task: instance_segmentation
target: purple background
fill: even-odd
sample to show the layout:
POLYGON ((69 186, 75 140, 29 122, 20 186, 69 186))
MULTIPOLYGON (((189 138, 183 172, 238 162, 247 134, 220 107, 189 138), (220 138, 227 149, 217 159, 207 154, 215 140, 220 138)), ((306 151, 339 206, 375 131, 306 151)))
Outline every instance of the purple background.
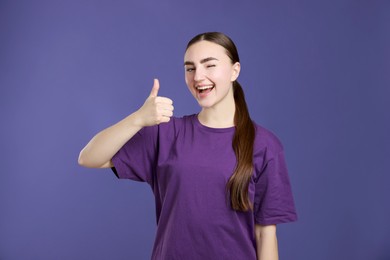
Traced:
POLYGON ((198 104, 193 100, 184 83, 183 56, 185 45, 193 35, 206 31, 222 31, 231 36, 238 46, 242 64, 240 80, 246 91, 248 104, 254 119, 277 134, 284 144, 299 217, 299 222, 277 226, 281 259, 318 260, 370 259, 381 260, 390 259, 390 168, 389 164, 390 146, 390 1, 315 1, 178 1, 4 1, 0 3, 0 131, 1 163, 0 186, 0 259, 149 259, 155 231, 155 217, 152 191, 146 184, 129 181, 120 181, 108 170, 85 169, 77 165, 78 153, 94 134, 124 117, 139 107, 148 95, 155 76, 161 80, 161 95, 174 99, 176 116, 198 112, 198 104))

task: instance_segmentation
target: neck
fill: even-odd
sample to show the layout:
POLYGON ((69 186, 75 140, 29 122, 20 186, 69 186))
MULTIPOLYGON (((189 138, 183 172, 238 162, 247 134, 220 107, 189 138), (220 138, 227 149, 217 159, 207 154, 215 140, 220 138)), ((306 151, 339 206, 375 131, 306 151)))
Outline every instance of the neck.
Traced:
POLYGON ((234 126, 235 104, 233 93, 231 92, 226 98, 226 99, 219 103, 207 108, 203 107, 201 111, 198 116, 198 119, 203 125, 214 128, 225 128, 234 126))

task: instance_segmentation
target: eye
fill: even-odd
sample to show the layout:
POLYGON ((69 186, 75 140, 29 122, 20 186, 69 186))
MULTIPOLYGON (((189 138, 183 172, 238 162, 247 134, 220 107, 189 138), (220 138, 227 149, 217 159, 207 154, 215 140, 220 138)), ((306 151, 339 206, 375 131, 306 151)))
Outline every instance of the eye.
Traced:
POLYGON ((195 68, 189 67, 185 69, 187 73, 188 72, 192 72, 196 69, 195 68))
POLYGON ((206 66, 208 67, 207 68, 217 67, 216 66, 215 64, 210 64, 206 66))

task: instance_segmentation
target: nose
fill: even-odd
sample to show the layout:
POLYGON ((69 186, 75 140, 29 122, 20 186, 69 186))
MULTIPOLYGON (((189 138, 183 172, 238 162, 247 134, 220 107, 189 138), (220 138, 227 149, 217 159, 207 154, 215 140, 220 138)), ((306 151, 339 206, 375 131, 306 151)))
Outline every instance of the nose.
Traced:
POLYGON ((194 79, 196 82, 200 82, 200 81, 204 80, 205 76, 204 71, 202 68, 196 68, 195 72, 194 79))

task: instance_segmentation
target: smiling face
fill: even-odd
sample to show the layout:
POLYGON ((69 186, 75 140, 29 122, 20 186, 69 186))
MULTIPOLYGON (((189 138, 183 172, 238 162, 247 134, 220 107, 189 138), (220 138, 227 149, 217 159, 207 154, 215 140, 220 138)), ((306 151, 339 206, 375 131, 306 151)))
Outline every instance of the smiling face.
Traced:
POLYGON ((184 57, 185 79, 187 85, 190 91, 202 108, 209 108, 214 107, 220 104, 234 105, 233 91, 232 82, 236 80, 239 74, 240 69, 240 65, 237 61, 234 65, 226 53, 226 50, 221 46, 209 41, 202 40, 191 45, 187 50, 184 57))

